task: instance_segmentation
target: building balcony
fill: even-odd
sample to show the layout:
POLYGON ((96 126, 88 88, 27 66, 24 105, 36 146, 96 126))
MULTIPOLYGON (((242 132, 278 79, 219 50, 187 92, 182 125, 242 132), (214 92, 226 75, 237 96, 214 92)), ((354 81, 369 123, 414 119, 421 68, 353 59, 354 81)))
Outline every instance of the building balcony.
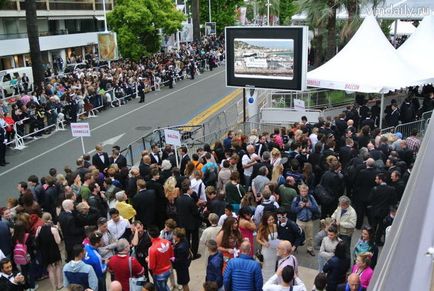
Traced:
MULTIPOLYGON (((37 9, 38 11, 65 10, 103 10, 103 0, 36 0, 37 9)), ((0 10, 1 11, 21 11, 25 10, 25 0, 8 0, 5 4, 0 10)), ((111 11, 113 8, 113 0, 105 0, 106 10, 111 11)))

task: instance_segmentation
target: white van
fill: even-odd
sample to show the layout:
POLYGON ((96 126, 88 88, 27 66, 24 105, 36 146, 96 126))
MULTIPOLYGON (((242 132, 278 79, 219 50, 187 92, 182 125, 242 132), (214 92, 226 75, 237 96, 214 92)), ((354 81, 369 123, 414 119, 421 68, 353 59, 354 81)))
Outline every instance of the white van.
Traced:
POLYGON ((16 83, 16 81, 15 81, 18 77, 22 77, 24 73, 28 76, 29 80, 29 85, 28 92, 32 91, 33 87, 33 75, 32 68, 30 67, 20 67, 22 68, 17 68, 0 71, 0 91, 3 91, 4 93, 0 92, 0 97, 3 93, 5 96, 3 97, 14 95, 15 91, 15 87, 14 83, 16 83))

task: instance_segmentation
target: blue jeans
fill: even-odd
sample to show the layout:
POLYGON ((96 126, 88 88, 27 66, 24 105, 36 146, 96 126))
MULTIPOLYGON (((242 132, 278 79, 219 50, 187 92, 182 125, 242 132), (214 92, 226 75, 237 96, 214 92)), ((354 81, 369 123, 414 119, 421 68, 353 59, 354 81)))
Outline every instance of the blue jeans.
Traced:
POLYGON ((167 284, 168 279, 171 273, 170 269, 169 271, 166 272, 161 274, 155 275, 153 275, 154 282, 157 291, 170 291, 170 290, 167 284))

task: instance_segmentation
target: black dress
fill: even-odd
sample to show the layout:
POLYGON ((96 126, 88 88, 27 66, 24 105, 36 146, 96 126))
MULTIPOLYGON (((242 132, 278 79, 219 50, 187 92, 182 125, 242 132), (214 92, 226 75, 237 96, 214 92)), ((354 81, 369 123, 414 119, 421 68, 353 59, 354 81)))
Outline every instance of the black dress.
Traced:
POLYGON ((61 256, 59 248, 51 231, 51 225, 42 225, 41 229, 37 238, 37 243, 42 256, 42 262, 45 267, 49 265, 57 262, 61 260, 61 256))

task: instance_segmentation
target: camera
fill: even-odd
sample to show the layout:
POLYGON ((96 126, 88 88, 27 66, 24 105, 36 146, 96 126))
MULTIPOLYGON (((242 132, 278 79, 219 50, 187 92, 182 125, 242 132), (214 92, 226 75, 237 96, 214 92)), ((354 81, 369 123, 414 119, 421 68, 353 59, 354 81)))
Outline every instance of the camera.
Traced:
POLYGON ((301 200, 303 203, 307 203, 308 202, 308 198, 306 197, 302 197, 301 200))

